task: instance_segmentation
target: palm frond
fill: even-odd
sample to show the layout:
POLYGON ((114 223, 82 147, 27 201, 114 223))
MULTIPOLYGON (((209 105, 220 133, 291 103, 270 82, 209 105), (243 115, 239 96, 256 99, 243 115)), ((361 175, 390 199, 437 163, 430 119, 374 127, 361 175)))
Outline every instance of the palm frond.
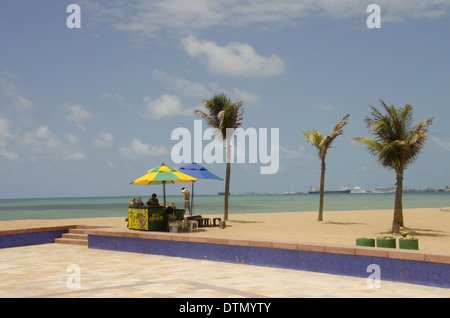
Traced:
POLYGON ((406 142, 399 140, 397 140, 384 146, 381 150, 378 155, 378 160, 382 165, 387 167, 403 169, 406 161, 402 160, 407 152, 406 142))
POLYGON ((306 138, 308 142, 309 142, 317 148, 319 152, 318 154, 321 159, 325 158, 327 151, 331 146, 332 142, 334 141, 336 137, 342 134, 342 129, 348 122, 349 114, 347 114, 342 120, 337 123, 334 127, 333 131, 329 134, 327 136, 323 137, 322 133, 318 132, 317 130, 302 132, 302 133, 306 138))
POLYGON ((411 133, 411 134, 415 134, 423 132, 427 133, 428 131, 428 126, 432 125, 433 122, 435 118, 433 117, 424 120, 412 128, 411 133))
POLYGON ((367 149, 370 153, 379 155, 377 154, 383 149, 383 145, 378 142, 378 141, 367 138, 361 137, 355 137, 354 140, 356 142, 362 143, 367 149))
POLYGON ((315 130, 311 131, 303 132, 301 133, 306 137, 307 141, 316 147, 319 148, 321 141, 322 143, 323 138, 322 134, 319 132, 315 130))
POLYGON ((370 106, 371 111, 371 117, 366 117, 365 121, 369 129, 375 135, 375 140, 359 137, 353 140, 363 143, 370 152, 377 156, 382 165, 402 170, 417 157, 427 138, 428 132, 428 128, 432 123, 435 118, 429 118, 412 127, 414 106, 407 103, 404 107, 396 108, 392 105, 388 106, 384 101, 380 100, 381 105, 385 110, 387 114, 383 114, 373 106, 370 106))
POLYGON ((350 118, 350 114, 347 114, 347 115, 343 117, 341 121, 338 122, 335 126, 333 131, 338 131, 342 129, 345 125, 349 123, 348 119, 350 118))
POLYGON ((342 134, 342 132, 340 131, 334 131, 324 137, 319 146, 319 148, 321 152, 321 156, 324 157, 325 157, 327 151, 331 146, 332 142, 334 141, 336 137, 342 134))
POLYGON ((201 118, 205 120, 210 127, 214 128, 218 128, 219 124, 218 120, 200 110, 195 109, 193 112, 194 115, 201 118))
POLYGON ((199 110, 194 110, 194 115, 195 115, 206 120, 209 126, 220 130, 222 134, 222 138, 225 139, 227 130, 229 128, 235 129, 241 127, 244 113, 243 101, 231 102, 231 101, 226 94, 222 93, 223 94, 214 95, 210 100, 204 100, 205 106, 209 114, 199 110))

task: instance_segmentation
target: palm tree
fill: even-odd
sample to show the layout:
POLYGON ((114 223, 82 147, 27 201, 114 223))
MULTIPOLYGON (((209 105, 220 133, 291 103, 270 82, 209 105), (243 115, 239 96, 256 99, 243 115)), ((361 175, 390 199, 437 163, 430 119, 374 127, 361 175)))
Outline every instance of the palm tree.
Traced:
POLYGON ((323 203, 324 193, 325 173, 326 167, 325 160, 327 152, 335 138, 343 133, 342 128, 348 123, 349 113, 343 119, 336 124, 333 131, 325 137, 319 132, 315 130, 312 131, 302 132, 309 142, 313 145, 319 150, 318 154, 321 161, 321 167, 320 190, 320 195, 319 206, 318 221, 323 221, 323 203))
POLYGON ((413 127, 413 105, 408 104, 401 108, 396 108, 392 105, 388 107, 383 100, 379 100, 381 104, 386 111, 384 115, 378 110, 374 106, 370 106, 372 112, 370 117, 366 117, 365 121, 368 128, 375 137, 375 139, 371 139, 359 137, 353 139, 365 145, 369 152, 376 156, 383 167, 393 169, 396 173, 396 189, 392 233, 399 233, 400 226, 404 226, 402 208, 403 180, 404 171, 410 163, 414 161, 423 147, 426 141, 428 133, 428 128, 432 123, 434 118, 426 119, 413 127))
POLYGON ((224 209, 224 220, 228 221, 228 201, 230 185, 230 178, 231 166, 230 162, 231 154, 231 146, 230 142, 232 134, 226 132, 241 127, 242 123, 244 110, 242 101, 231 102, 225 93, 215 95, 209 100, 204 100, 208 114, 198 109, 194 110, 194 115, 198 116, 206 120, 209 126, 217 129, 221 138, 226 141, 226 153, 227 157, 226 168, 225 196, 224 209))

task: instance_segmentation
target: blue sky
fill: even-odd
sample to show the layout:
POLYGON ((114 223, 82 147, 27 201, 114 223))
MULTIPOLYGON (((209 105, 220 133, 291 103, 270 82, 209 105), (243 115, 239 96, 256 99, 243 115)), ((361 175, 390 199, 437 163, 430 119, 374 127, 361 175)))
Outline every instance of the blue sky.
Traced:
MULTIPOLYGON (((152 189, 128 184, 161 163, 178 168, 182 165, 171 162, 171 149, 178 142, 170 139, 172 131, 180 126, 193 131, 195 117, 191 110, 202 107, 202 101, 224 91, 233 100, 240 98, 245 104, 244 128, 279 128, 279 172, 269 175, 260 174, 261 163, 236 163, 231 166, 231 192, 264 192, 307 191, 310 187, 319 185, 320 165, 316 150, 308 143, 300 132, 315 129, 327 134, 344 115, 351 114, 350 121, 327 154, 326 189, 338 189, 345 186, 360 186, 368 191, 378 186, 391 187, 395 182, 395 172, 382 168, 362 146, 352 142, 353 137, 370 135, 363 121, 369 113, 369 105, 379 106, 379 99, 396 106, 414 103, 416 121, 436 116, 427 143, 419 157, 406 171, 404 183, 406 188, 442 188, 450 184, 448 159, 450 154, 450 58, 450 1, 438 0, 433 1, 403 0, 389 1, 323 0, 237 1, 177 0, 155 1, 58 1, 54 0, 30 1, 4 1, 0 7, 0 198, 134 195, 160 191, 155 185, 152 189), (372 2, 381 7, 381 28, 368 29, 366 8, 372 2), (68 28, 66 7, 72 3, 79 5, 81 12, 81 28, 68 28)), ((196 184, 196 193, 213 194, 224 190, 224 182, 201 181, 196 184)), ((226 164, 203 164, 212 172, 224 178, 226 164)), ((167 186, 168 194, 180 194, 178 185, 167 186)))

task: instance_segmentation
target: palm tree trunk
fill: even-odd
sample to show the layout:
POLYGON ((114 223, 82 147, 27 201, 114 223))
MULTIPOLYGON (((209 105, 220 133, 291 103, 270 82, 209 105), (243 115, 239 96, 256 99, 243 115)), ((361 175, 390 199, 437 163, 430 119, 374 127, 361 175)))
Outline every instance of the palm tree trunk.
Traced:
POLYGON ((392 233, 399 233, 400 231, 400 227, 405 225, 403 223, 402 203, 403 181, 403 171, 398 170, 400 171, 396 171, 396 180, 397 178, 396 188, 395 201, 394 212, 392 228, 392 233))
POLYGON ((228 136, 226 141, 227 143, 226 149, 227 153, 226 170, 225 189, 224 208, 224 221, 228 221, 228 209, 229 195, 230 183, 231 165, 230 161, 231 157, 231 149, 230 140, 228 136))
POLYGON ((324 194, 325 174, 326 166, 325 161, 326 160, 322 159, 321 168, 320 191, 319 208, 318 218, 318 221, 323 221, 323 208, 324 194))
POLYGON ((230 174, 231 166, 229 162, 227 162, 226 171, 225 193, 224 210, 224 220, 227 221, 228 219, 228 207, 229 197, 230 179, 230 174))

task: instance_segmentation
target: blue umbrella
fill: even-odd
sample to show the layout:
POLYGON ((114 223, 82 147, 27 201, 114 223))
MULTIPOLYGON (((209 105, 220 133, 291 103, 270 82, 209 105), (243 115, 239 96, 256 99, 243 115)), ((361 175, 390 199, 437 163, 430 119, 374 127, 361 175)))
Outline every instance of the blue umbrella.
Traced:
MULTIPOLYGON (((224 180, 209 171, 204 167, 195 163, 191 163, 186 165, 179 168, 179 171, 192 177, 199 179, 207 179, 224 180)), ((193 205, 194 193, 194 182, 192 182, 192 194, 191 207, 190 211, 192 216, 193 205)))
POLYGON ((195 163, 190 163, 192 164, 189 164, 179 168, 179 170, 183 170, 181 172, 198 179, 212 179, 223 180, 206 169, 206 168, 195 163))

